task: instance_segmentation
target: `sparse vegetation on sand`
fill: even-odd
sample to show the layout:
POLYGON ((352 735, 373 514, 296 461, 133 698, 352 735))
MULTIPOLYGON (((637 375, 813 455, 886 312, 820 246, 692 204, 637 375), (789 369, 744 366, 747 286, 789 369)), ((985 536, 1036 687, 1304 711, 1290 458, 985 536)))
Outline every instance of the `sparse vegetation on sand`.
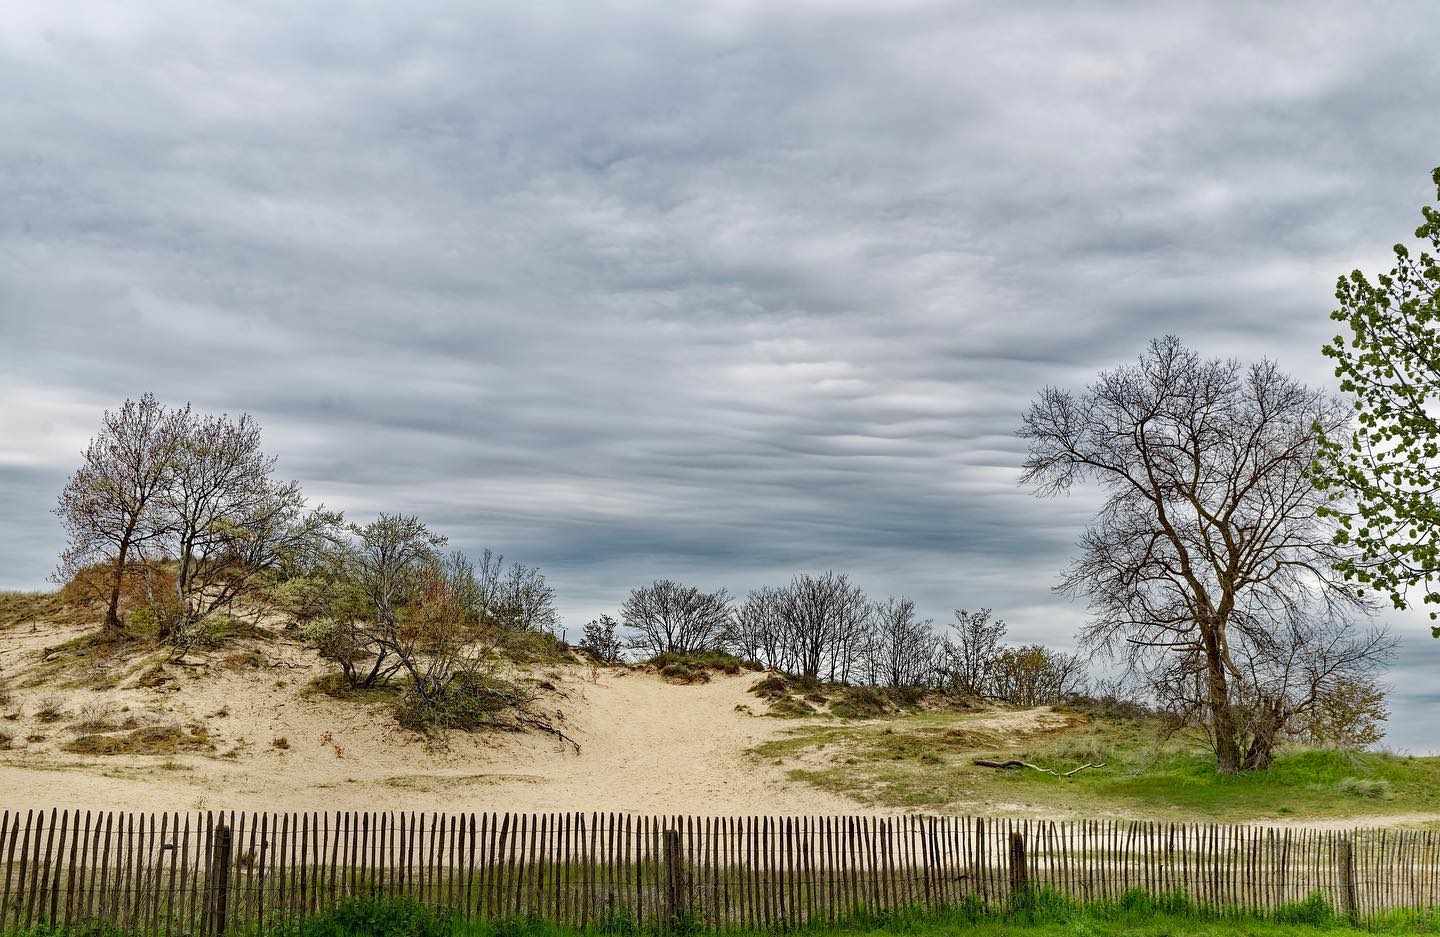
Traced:
POLYGON ((214 747, 205 728, 197 724, 186 727, 175 725, 147 726, 120 733, 89 733, 78 736, 62 745, 62 751, 85 755, 169 755, 189 751, 209 751, 214 747))
POLYGON ((1440 811, 1440 758, 1296 748, 1279 751, 1270 770, 1226 777, 1213 771, 1213 755, 1179 737, 1166 739, 1164 726, 1150 717, 1131 718, 1047 709, 995 713, 919 711, 864 723, 813 723, 788 729, 783 737, 758 745, 753 754, 785 768, 790 778, 853 798, 870 807, 944 811, 956 804, 980 803, 1106 815, 1240 820, 1261 817, 1336 817, 1440 811), (974 759, 1018 759, 1063 771, 1086 764, 1101 765, 1064 778, 1024 769, 1000 770, 974 765, 974 759))

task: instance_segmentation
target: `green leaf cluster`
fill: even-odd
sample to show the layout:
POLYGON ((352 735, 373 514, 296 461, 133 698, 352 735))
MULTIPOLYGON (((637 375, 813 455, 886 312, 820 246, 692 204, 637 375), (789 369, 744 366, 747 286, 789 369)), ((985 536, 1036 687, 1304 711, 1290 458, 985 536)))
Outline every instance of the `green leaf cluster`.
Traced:
MULTIPOLYGON (((1424 243, 1417 251, 1400 244, 1394 246, 1395 264, 1388 272, 1372 277, 1356 270, 1338 280, 1335 294, 1339 305, 1330 317, 1347 328, 1324 346, 1323 353, 1333 360, 1342 391, 1354 399, 1355 419, 1346 437, 1323 434, 1312 478, 1329 499, 1324 511, 1339 522, 1335 542, 1356 548, 1356 555, 1340 568, 1348 579, 1388 596, 1398 610, 1409 606, 1420 589, 1423 604, 1440 605, 1440 430, 1440 259, 1440 208, 1425 205, 1415 236, 1424 243)), ((1440 170, 1432 174, 1440 207, 1440 170)))

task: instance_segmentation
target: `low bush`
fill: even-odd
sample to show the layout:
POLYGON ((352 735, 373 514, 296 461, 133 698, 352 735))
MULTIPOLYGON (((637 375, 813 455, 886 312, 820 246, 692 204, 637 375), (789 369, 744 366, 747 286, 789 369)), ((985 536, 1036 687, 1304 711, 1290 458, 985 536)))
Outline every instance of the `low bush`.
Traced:
MULTIPOLYGON (((911 906, 885 911, 860 907, 835 922, 800 925, 787 931, 802 937, 945 937, 957 934, 976 934, 980 937, 1085 935, 1092 937, 1211 937, 1221 934, 1243 934, 1252 937, 1298 937, 1305 934, 1344 937, 1366 933, 1436 933, 1433 918, 1412 914, 1385 920, 1367 929, 1349 928, 1321 893, 1264 914, 1214 908, 1195 901, 1182 892, 1154 895, 1134 888, 1118 898, 1086 905, 1048 890, 1027 890, 996 906, 971 895, 952 906, 930 910, 911 906)), ((452 912, 432 910, 409 896, 379 898, 351 898, 316 917, 263 930, 265 937, 580 937, 587 934, 629 937, 658 933, 620 908, 600 913, 586 931, 555 924, 538 917, 465 922, 452 912)), ((692 935, 705 932, 704 922, 686 914, 670 933, 692 935)), ((25 937, 48 937, 50 931, 37 931, 25 937)), ((739 933, 757 935, 768 931, 743 929, 739 933)))
POLYGON ((918 707, 925 700, 926 692, 923 688, 912 686, 903 686, 899 687, 891 687, 884 690, 885 695, 897 706, 903 708, 911 708, 918 707))
POLYGON ((771 703, 767 715, 779 718, 799 718, 817 714, 816 708, 802 699, 787 696, 771 703))
POLYGON ((646 660, 646 664, 660 671, 671 665, 681 665, 692 671, 717 671, 730 675, 736 675, 749 670, 757 670, 762 669, 757 662, 742 659, 725 651, 713 650, 687 653, 663 653, 646 660))
POLYGON ((559 637, 546 631, 523 628, 503 628, 497 630, 494 635, 499 650, 507 658, 515 663, 530 664, 563 663, 572 661, 570 649, 559 637))
POLYGON ((707 683, 710 679, 709 671, 702 667, 680 660, 675 660, 659 666, 659 673, 663 679, 670 683, 685 684, 707 683))
POLYGON ((442 689, 435 691, 428 697, 413 687, 405 689, 396 708, 396 717, 401 726, 425 733, 446 729, 473 730, 498 727, 510 728, 513 722, 507 717, 526 701, 527 697, 513 684, 492 675, 477 671, 459 674, 442 689))
POLYGON ((273 937, 448 937, 465 932, 464 925, 450 912, 437 911, 408 896, 379 898, 362 897, 348 899, 331 910, 308 920, 289 924, 265 933, 273 937))
POLYGON ((784 675, 777 673, 770 673, 750 687, 748 692, 761 698, 773 701, 781 699, 788 695, 790 688, 790 683, 784 675))
POLYGON ((193 622, 181 622, 175 628, 170 640, 181 652, 215 650, 235 640, 269 637, 269 633, 250 622, 222 611, 214 611, 193 622))
MULTIPOLYGON (((373 687, 361 687, 353 686, 343 673, 333 672, 320 675, 313 679, 308 686, 307 691, 322 693, 336 699, 366 703, 393 702, 401 692, 397 686, 386 684, 373 687)), ((230 715, 227 711, 215 715, 230 715)))
POLYGON ((847 688, 838 700, 831 704, 829 710, 832 715, 847 719, 866 719, 877 718, 890 712, 892 708, 890 701, 883 692, 873 687, 860 686, 847 688))
POLYGON ((1139 722, 1153 717, 1155 713, 1152 709, 1143 703, 1111 694, 1102 696, 1090 696, 1077 694, 1067 697, 1057 708, 1063 711, 1114 722, 1139 722))

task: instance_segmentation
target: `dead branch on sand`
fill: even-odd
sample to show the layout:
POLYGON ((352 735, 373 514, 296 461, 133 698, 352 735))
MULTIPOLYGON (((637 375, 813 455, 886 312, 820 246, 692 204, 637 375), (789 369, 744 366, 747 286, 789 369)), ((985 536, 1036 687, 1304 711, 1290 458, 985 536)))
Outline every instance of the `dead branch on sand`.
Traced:
POLYGON ((1088 768, 1099 768, 1104 767, 1106 763, 1087 763, 1064 773, 1060 772, 1016 759, 997 761, 985 759, 974 759, 972 763, 978 766, 1002 769, 1015 768, 1027 768, 1057 777, 1070 777, 1088 768))

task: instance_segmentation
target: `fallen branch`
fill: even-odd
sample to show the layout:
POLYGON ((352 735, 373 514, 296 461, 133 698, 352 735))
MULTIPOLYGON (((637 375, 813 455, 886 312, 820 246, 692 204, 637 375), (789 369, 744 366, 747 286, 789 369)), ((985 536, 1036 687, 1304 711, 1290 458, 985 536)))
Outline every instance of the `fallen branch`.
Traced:
POLYGON ((974 759, 973 763, 978 766, 1002 769, 1015 768, 1027 768, 1057 777, 1069 777, 1088 768, 1099 768, 1104 767, 1106 763, 1087 763, 1069 771, 1063 773, 1016 759, 1011 759, 1004 761, 997 761, 985 759, 974 759))
POLYGON ((537 717, 526 715, 521 715, 516 718, 518 723, 558 737, 563 742, 567 742, 573 746, 576 754, 580 754, 581 748, 579 743, 551 724, 537 717))

